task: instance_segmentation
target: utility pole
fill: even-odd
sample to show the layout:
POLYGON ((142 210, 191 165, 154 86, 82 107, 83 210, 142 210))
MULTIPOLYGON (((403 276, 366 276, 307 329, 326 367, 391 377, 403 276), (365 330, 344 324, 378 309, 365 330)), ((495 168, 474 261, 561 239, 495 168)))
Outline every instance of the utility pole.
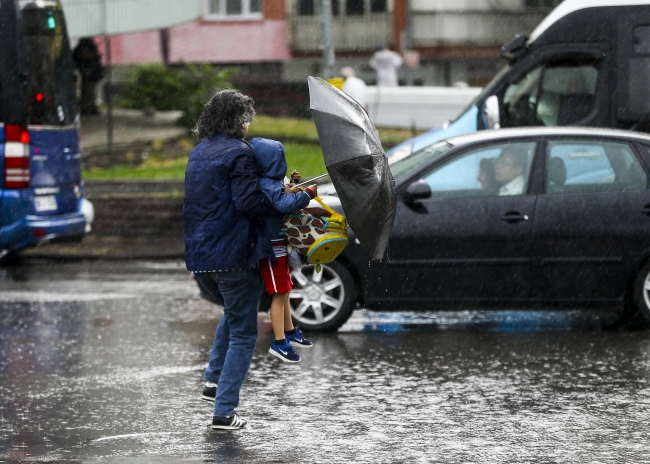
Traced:
POLYGON ((321 8, 322 44, 323 50, 323 78, 326 80, 334 76, 335 59, 333 32, 332 0, 321 0, 320 6, 321 8))
POLYGON ((106 52, 106 73, 105 94, 107 106, 107 155, 109 163, 112 163, 113 141, 113 121, 112 68, 111 41, 108 32, 108 0, 103 0, 103 16, 104 40, 106 52))
MULTIPOLYGON (((405 0, 406 5, 406 29, 405 46, 405 50, 408 51, 412 50, 413 44, 413 36, 411 0, 405 0)), ((406 67, 406 82, 407 86, 413 86, 414 82, 414 72, 415 70, 411 67, 406 67)))

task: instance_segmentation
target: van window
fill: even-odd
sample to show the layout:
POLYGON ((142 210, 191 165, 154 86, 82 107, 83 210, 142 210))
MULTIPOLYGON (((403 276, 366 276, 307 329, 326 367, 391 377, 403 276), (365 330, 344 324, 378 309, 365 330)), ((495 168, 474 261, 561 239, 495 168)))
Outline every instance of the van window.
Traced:
POLYGON ((633 39, 634 49, 635 53, 640 54, 650 54, 650 26, 639 26, 634 29, 634 41, 633 39))
POLYGON ((650 111, 650 102, 647 100, 650 95, 648 91, 648 83, 650 83, 650 58, 642 55, 650 55, 650 26, 645 25, 634 28, 633 37, 633 41, 634 53, 641 56, 634 56, 629 58, 628 87, 629 111, 635 115, 647 115, 650 111))
POLYGON ((509 86, 504 93, 502 127, 515 127, 539 125, 549 126, 570 125, 582 120, 590 114, 594 106, 599 71, 597 62, 573 62, 565 63, 546 64, 533 69, 520 79, 509 86))
POLYGON ((63 17, 61 12, 41 9, 27 9, 22 11, 26 32, 24 40, 25 64, 27 79, 26 105, 29 124, 38 125, 67 125, 73 123, 76 115, 76 96, 74 80, 74 69, 68 40, 63 29, 63 17))
POLYGON ((503 100, 504 112, 501 123, 503 127, 519 127, 523 126, 540 125, 535 115, 535 110, 537 103, 539 89, 539 85, 544 67, 540 67, 534 69, 517 81, 508 86, 505 92, 503 100))

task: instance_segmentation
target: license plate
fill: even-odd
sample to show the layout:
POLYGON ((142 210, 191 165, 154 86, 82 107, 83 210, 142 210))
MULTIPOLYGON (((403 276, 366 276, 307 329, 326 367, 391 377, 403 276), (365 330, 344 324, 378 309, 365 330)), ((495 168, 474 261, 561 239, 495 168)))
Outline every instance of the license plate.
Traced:
POLYGON ((45 195, 43 196, 36 196, 35 201, 36 211, 39 212, 56 210, 57 206, 56 199, 54 195, 45 195))

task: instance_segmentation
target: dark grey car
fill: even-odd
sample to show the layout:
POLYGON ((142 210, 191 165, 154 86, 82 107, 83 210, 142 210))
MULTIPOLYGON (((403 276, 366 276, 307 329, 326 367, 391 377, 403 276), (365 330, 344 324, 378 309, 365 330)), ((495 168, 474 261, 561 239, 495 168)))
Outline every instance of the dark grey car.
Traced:
POLYGON ((528 128, 480 132, 439 142, 391 164, 398 195, 397 215, 387 252, 382 262, 370 262, 352 234, 350 244, 337 261, 325 266, 320 274, 311 265, 293 275, 295 287, 290 296, 294 318, 307 330, 335 330, 347 320, 356 305, 381 310, 513 307, 630 307, 650 322, 650 191, 647 186, 650 170, 650 136, 632 132, 576 128, 528 128))

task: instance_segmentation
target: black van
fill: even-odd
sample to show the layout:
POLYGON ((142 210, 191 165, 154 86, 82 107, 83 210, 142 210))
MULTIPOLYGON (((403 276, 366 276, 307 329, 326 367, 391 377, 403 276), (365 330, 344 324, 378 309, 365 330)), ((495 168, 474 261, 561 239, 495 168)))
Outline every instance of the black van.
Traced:
POLYGON ((82 212, 83 196, 80 159, 80 135, 73 61, 63 11, 59 0, 0 0, 0 109, 0 162, 3 172, 0 188, 0 256, 50 239, 83 235, 86 229, 86 220, 82 212))
POLYGON ((565 0, 549 14, 529 36, 521 34, 502 49, 502 57, 509 63, 456 120, 443 129, 433 130, 402 143, 388 152, 388 157, 397 154, 400 158, 431 144, 447 138, 489 128, 535 126, 584 126, 617 128, 650 132, 650 1, 628 0, 565 0))

